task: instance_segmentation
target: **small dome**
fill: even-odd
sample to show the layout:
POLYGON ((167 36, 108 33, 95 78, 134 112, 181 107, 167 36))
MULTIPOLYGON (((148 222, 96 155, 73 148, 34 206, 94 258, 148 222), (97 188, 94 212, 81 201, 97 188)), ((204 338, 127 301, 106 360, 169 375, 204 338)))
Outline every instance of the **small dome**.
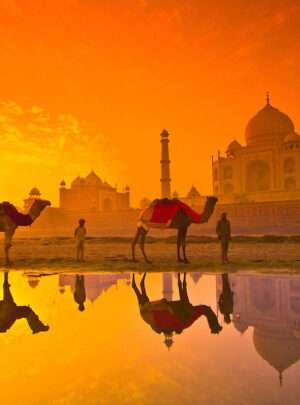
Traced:
POLYGON ((268 98, 267 103, 264 108, 259 111, 248 123, 245 131, 246 141, 248 146, 258 146, 262 144, 278 142, 282 142, 285 136, 290 133, 294 131, 294 125, 291 119, 287 115, 280 111, 276 108, 270 105, 268 98))
POLYGON ((238 319, 234 319, 233 322, 235 329, 241 333, 241 334, 245 333, 248 328, 248 324, 244 322, 237 318, 238 319))
POLYGON ((40 280, 38 278, 34 278, 30 277, 28 279, 28 283, 31 288, 36 288, 38 285, 40 280))
POLYGON ((168 138, 169 134, 167 130, 165 128, 161 133, 161 137, 164 138, 168 138))
POLYGON ((38 188, 34 187, 34 189, 33 187, 29 193, 30 196, 40 196, 41 194, 38 188))
POLYGON ((234 140, 228 145, 227 152, 227 153, 231 153, 242 148, 241 144, 238 141, 234 140))
POLYGON ((197 190, 193 185, 187 195, 187 198, 196 198, 201 196, 198 190, 197 190))
POLYGON ((194 282, 196 285, 202 276, 202 273, 198 272, 192 272, 191 271, 190 276, 194 282))
POLYGON ((66 183, 63 179, 60 183, 61 188, 62 187, 65 187, 66 185, 66 183))
POLYGON ((293 143, 298 142, 300 141, 300 137, 299 134, 298 134, 294 131, 285 136, 284 141, 284 143, 293 143))
POLYGON ((85 179, 86 183, 86 184, 91 185, 97 185, 102 186, 103 184, 102 180, 100 178, 94 171, 91 171, 85 179))

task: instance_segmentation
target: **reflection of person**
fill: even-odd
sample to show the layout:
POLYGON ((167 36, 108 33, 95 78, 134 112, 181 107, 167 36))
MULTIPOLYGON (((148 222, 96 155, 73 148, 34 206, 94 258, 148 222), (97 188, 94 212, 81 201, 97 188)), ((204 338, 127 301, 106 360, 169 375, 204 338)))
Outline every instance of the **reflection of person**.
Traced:
POLYGON ((8 282, 8 274, 6 271, 4 275, 3 292, 3 299, 0 303, 0 332, 5 332, 10 329, 17 319, 21 319, 25 318, 29 326, 33 333, 37 333, 49 330, 49 326, 43 324, 33 310, 28 306, 19 306, 15 304, 14 300, 10 291, 10 286, 8 282))
POLYGON ((84 249, 86 233, 87 233, 85 225, 85 219, 81 219, 80 218, 78 227, 76 228, 74 233, 76 249, 76 260, 79 261, 84 261, 84 249))
POLYGON ((230 286, 229 278, 228 274, 224 273, 223 275, 222 273, 222 292, 219 298, 219 308, 224 317, 224 321, 227 323, 231 323, 231 318, 230 316, 233 312, 234 301, 233 298, 233 293, 230 286))
POLYGON ((75 288, 74 294, 74 298, 75 302, 79 304, 78 308, 80 311, 84 311, 85 310, 84 303, 86 299, 85 285, 84 282, 84 276, 80 275, 76 275, 75 288))
POLYGON ((216 231, 216 232, 221 243, 221 255, 222 263, 228 263, 228 257, 229 243, 231 239, 231 226, 230 222, 227 218, 227 214, 226 213, 222 213, 221 217, 217 224, 216 231))
POLYGON ((222 329, 218 322, 216 315, 209 306, 201 305, 193 306, 189 301, 187 290, 186 277, 186 273, 184 273, 183 283, 178 272, 178 285, 180 301, 169 301, 164 298, 157 301, 151 301, 147 295, 145 287, 145 281, 146 273, 144 273, 140 285, 141 291, 137 286, 135 280, 135 275, 132 276, 132 287, 134 290, 137 297, 140 309, 140 313, 145 322, 149 324, 155 332, 164 334, 165 338, 165 343, 168 347, 172 345, 172 337, 174 333, 180 334, 185 329, 191 326, 200 316, 204 315, 206 318, 211 331, 211 333, 219 333, 222 329))

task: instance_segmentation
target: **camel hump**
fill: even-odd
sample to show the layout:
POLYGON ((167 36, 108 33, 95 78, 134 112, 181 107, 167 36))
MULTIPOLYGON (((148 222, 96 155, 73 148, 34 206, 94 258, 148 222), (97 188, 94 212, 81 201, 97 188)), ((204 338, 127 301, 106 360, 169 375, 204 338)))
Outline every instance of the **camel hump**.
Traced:
POLYGON ((20 213, 14 205, 6 201, 0 204, 0 213, 1 213, 8 216, 17 226, 27 226, 31 225, 33 221, 31 216, 26 214, 20 213))
POLYGON ((156 198, 158 199, 153 200, 150 206, 164 205, 175 204, 179 202, 180 201, 176 198, 171 199, 167 198, 160 198, 162 199, 156 198))

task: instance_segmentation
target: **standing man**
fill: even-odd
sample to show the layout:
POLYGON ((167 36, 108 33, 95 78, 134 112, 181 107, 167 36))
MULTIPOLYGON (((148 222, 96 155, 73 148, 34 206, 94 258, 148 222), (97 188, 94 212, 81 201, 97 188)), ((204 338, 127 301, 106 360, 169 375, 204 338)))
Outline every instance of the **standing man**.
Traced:
POLYGON ((81 219, 80 218, 78 227, 75 230, 74 235, 76 247, 76 257, 77 261, 84 261, 84 250, 85 240, 87 232, 85 225, 85 219, 81 219))
POLYGON ((217 224, 216 231, 216 232, 221 243, 221 254, 222 264, 228 263, 229 262, 228 257, 229 241, 230 243, 231 237, 231 227, 230 222, 227 218, 226 212, 222 213, 221 217, 217 224))

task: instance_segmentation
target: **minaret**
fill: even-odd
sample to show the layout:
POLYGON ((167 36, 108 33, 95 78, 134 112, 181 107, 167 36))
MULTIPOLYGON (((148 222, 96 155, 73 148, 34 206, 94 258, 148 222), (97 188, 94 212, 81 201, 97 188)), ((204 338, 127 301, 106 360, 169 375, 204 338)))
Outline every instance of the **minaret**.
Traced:
POLYGON ((171 198, 171 187, 170 170, 169 149, 169 141, 168 136, 169 138, 169 133, 164 129, 161 134, 161 162, 160 160, 161 166, 161 198, 171 198))

